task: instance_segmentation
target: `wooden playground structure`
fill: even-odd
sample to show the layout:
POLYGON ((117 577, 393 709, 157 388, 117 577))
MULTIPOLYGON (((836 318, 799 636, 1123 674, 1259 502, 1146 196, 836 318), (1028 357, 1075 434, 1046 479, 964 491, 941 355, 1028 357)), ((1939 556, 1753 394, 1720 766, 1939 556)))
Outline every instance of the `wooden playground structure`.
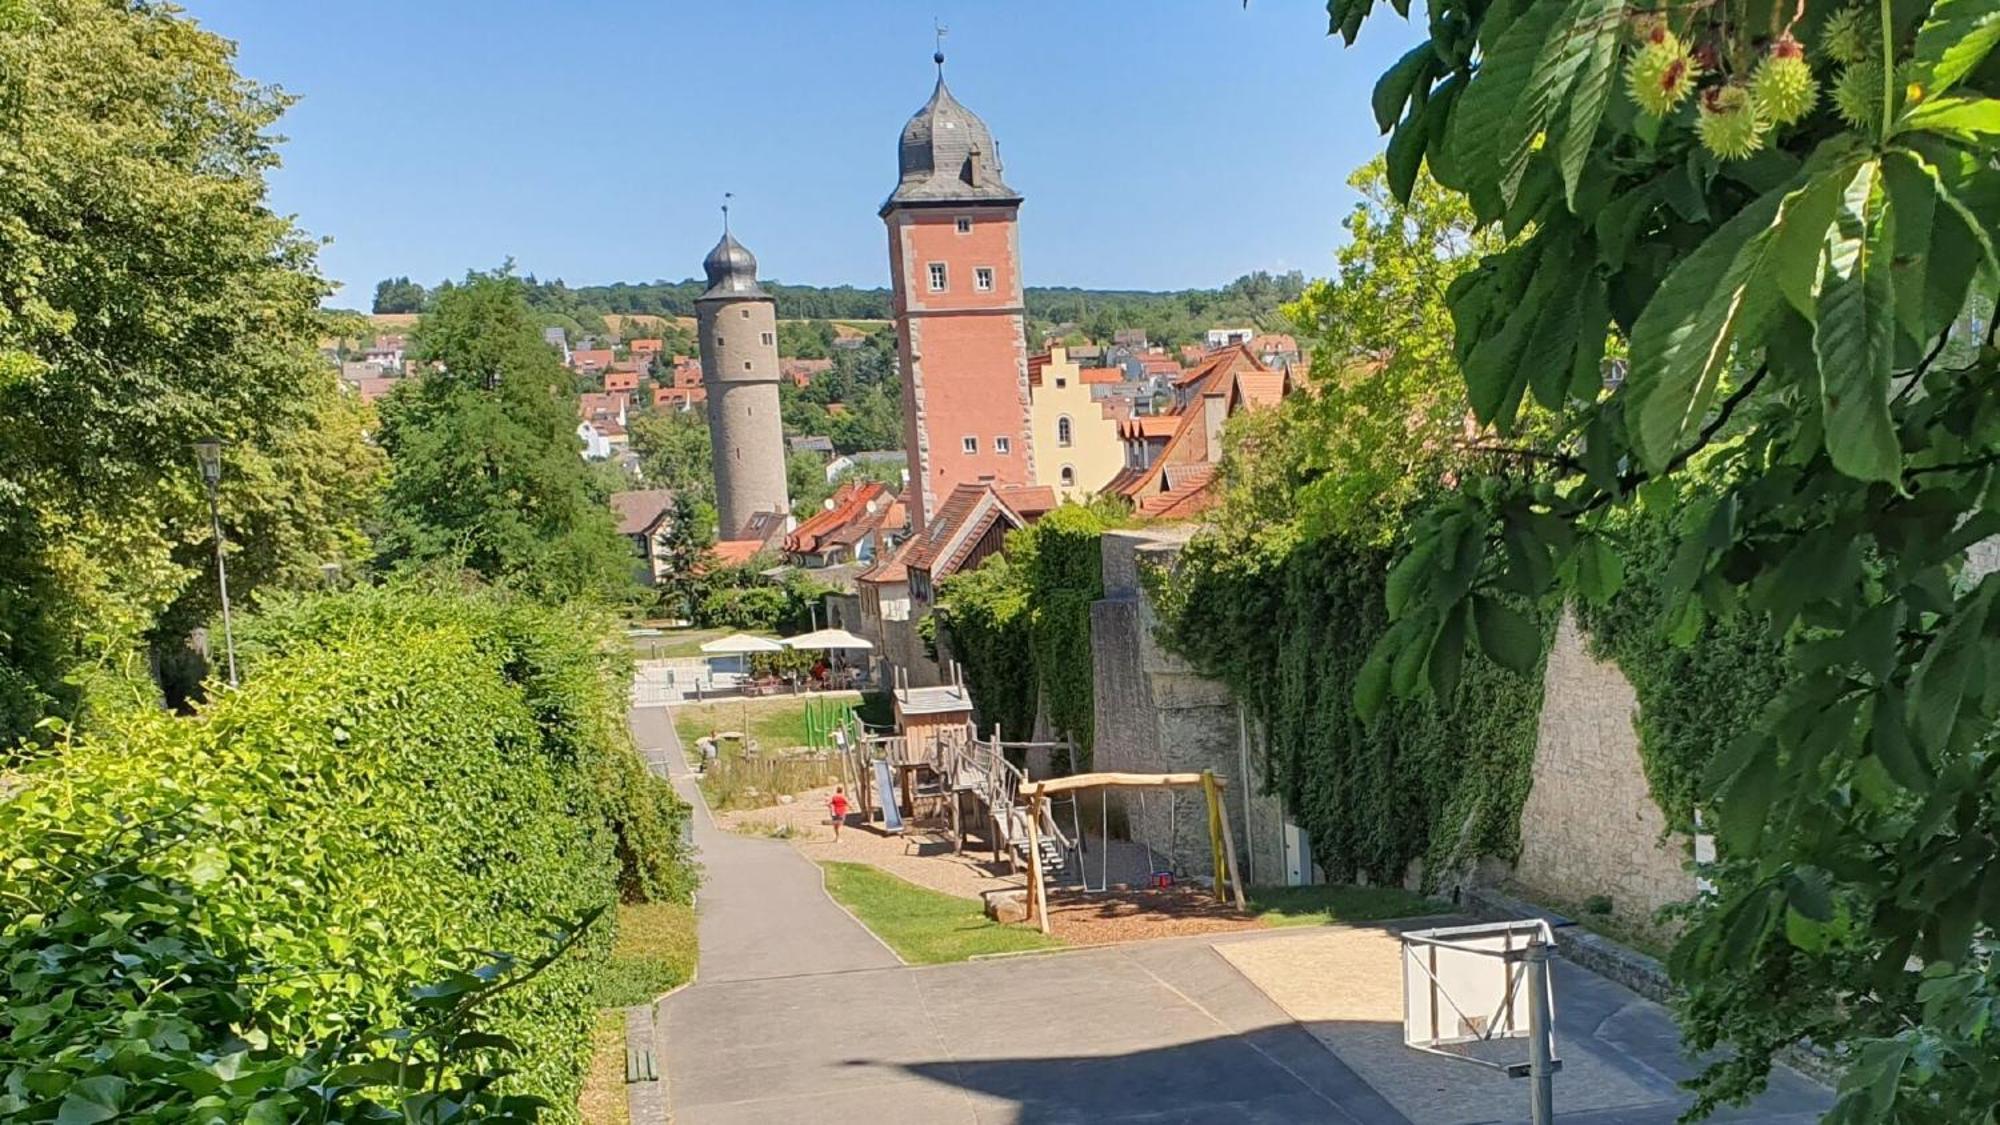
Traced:
MULTIPOLYGON (((1083 890, 1094 894, 1108 888, 1090 886, 1084 863, 1085 838, 1075 816, 1075 795, 1086 791, 1199 789, 1204 797, 1216 901, 1247 909, 1235 845, 1222 802, 1226 780, 1212 772, 1159 774, 1102 772, 1033 780, 1008 755, 1074 749, 1067 743, 1002 741, 997 729, 986 739, 969 722, 946 725, 931 724, 907 734, 873 734, 851 718, 833 739, 842 763, 841 774, 865 822, 879 818, 885 831, 902 834, 907 820, 926 814, 948 822, 953 852, 963 852, 968 836, 976 832, 992 847, 994 863, 1005 862, 1012 872, 1026 871, 1029 919, 1045 933, 1050 932, 1048 889, 1051 882, 1068 885, 1067 874, 1073 865, 1083 890), (1052 804, 1065 795, 1071 800, 1071 832, 1063 831, 1052 804)), ((1109 827, 1101 832, 1098 847, 1109 848, 1109 827)))

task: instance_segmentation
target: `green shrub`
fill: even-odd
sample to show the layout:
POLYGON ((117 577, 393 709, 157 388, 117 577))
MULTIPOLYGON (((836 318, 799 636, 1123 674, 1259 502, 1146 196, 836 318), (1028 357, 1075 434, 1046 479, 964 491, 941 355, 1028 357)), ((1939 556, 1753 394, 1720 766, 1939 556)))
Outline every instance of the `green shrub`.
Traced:
MULTIPOLYGON (((246 682, 191 719, 148 713, 124 715, 17 776, 18 792, 0 804, 0 899, 11 903, 3 934, 14 949, 59 918, 76 882, 75 857, 108 856, 156 884, 192 888, 192 900, 155 939, 213 950, 241 972, 242 1010, 222 1026, 209 1016, 201 1029, 219 1043, 239 1025, 277 1050, 307 1054, 371 1030, 421 1024, 412 988, 486 959, 485 950, 541 950, 552 922, 601 912, 625 894, 685 894, 688 881, 678 843, 679 806, 654 783, 625 742, 610 658, 589 633, 594 623, 500 598, 439 592, 368 591, 283 602, 243 628, 246 682)), ((602 922, 588 930, 572 953, 491 1001, 486 1025, 521 1046, 502 1089, 546 1097, 557 1120, 569 1118, 588 1051, 594 992, 613 935, 602 922)), ((126 971, 107 945, 64 962, 35 961, 29 972, 65 978, 42 990, 88 1001, 93 984, 126 971)), ((173 1044, 150 1042, 140 1021, 115 1050, 68 1058, 69 1076, 117 1078, 173 1044)), ((39 1016, 10 1009, 0 1016, 0 1062, 31 1068, 42 1062, 8 1055, 39 1016)), ((157 910, 136 896, 106 919, 157 910)), ((158 987, 171 996, 196 984, 172 975, 158 987)))

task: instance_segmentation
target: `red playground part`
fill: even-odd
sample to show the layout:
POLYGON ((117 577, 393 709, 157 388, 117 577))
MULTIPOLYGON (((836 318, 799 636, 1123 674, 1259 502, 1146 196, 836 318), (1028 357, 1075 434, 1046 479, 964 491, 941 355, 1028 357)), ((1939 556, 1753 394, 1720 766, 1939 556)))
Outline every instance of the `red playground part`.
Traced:
POLYGON ((1154 871, 1151 876, 1153 886, 1158 889, 1166 889, 1173 887, 1173 874, 1169 871, 1154 871))

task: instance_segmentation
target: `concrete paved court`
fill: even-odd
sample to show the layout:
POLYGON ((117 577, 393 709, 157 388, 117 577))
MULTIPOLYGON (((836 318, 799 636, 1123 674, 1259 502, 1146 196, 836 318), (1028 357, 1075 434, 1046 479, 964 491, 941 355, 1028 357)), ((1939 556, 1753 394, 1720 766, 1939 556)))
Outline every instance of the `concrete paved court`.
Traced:
MULTIPOLYGON (((1525 1121, 1527 1085, 1401 1047, 1399 1025, 1355 1004, 1322 999, 1349 981, 1379 983, 1380 968, 1362 953, 1349 965, 1340 940, 1384 940, 1363 930, 1264 931, 927 967, 906 967, 824 894, 816 867, 787 844, 719 832, 698 807, 695 833, 708 873, 700 904, 702 953, 697 981, 659 1003, 656 1014, 668 1117, 680 1125, 780 1122, 862 1123, 1319 1122, 1412 1125, 1525 1121), (1300 977, 1318 977, 1319 988, 1286 992, 1300 977), (1301 941, 1316 936, 1336 943, 1317 950, 1301 941), (1299 960, 1298 972, 1273 971, 1290 957, 1299 960)), ((1556 1077, 1558 1120, 1579 1125, 1667 1125, 1687 1102, 1674 1081, 1690 1072, 1665 1011, 1566 962, 1557 962, 1558 1037, 1569 1070, 1556 1077)), ((1830 1101, 1825 1090, 1785 1074, 1758 1106, 1716 1120, 1793 1125, 1814 1121, 1830 1101)), ((640 709, 632 724, 642 747, 698 803, 663 710, 640 709)))

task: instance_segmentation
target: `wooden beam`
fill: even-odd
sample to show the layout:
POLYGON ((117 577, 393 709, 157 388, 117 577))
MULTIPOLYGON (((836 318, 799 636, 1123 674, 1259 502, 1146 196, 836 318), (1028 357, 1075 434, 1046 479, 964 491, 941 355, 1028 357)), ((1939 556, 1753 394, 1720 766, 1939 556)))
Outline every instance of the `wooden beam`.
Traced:
POLYGON ((1037 921, 1041 932, 1048 935, 1051 931, 1047 911, 1043 874, 1039 851, 1039 825, 1040 797, 1031 799, 1027 806, 1028 828, 1029 910, 1037 921))
POLYGON ((1224 855, 1229 882, 1237 910, 1248 912, 1245 892, 1239 872, 1235 845, 1227 811, 1218 799, 1217 805, 1224 855))
POLYGON ((1210 773, 1177 773, 1153 774, 1110 772, 1095 772, 1045 780, 1024 782, 1020 790, 1022 796, 1050 796, 1064 792, 1101 787, 1135 788, 1202 787, 1206 777, 1218 788, 1226 785, 1225 779, 1210 773))
POLYGON ((1212 773, 1204 771, 1201 782, 1206 801, 1211 857, 1212 883, 1218 901, 1224 901, 1226 874, 1223 852, 1220 801, 1219 789, 1214 785, 1212 773))

